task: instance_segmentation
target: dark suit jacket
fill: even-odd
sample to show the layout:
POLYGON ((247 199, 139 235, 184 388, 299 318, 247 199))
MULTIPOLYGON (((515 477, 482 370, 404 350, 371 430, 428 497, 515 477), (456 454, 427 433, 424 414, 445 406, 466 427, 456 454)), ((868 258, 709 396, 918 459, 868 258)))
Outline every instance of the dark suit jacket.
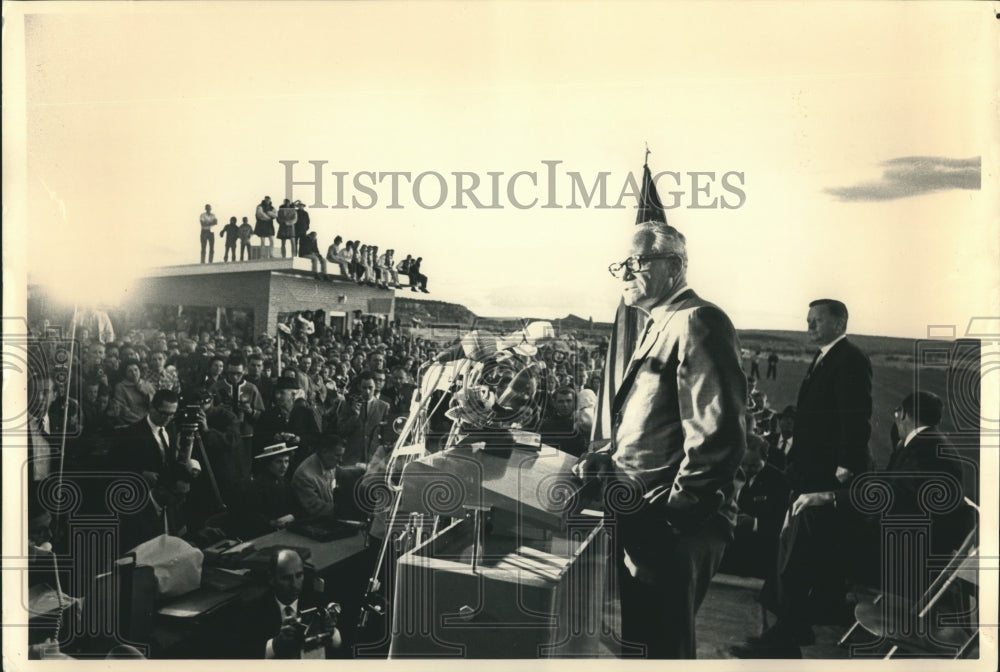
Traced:
POLYGON ((871 435, 872 391, 872 369, 868 357, 846 338, 833 346, 801 384, 797 402, 793 445, 787 459, 786 473, 793 491, 800 493, 835 490, 841 487, 835 476, 837 466, 843 466, 858 474, 871 468, 871 454, 868 444, 871 435))
POLYGON ((769 464, 765 464, 754 480, 745 484, 738 498, 739 513, 749 516, 755 520, 742 522, 736 528, 733 540, 727 549, 719 571, 744 576, 754 576, 765 578, 774 572, 776 561, 780 532, 787 506, 789 490, 783 473, 769 464))
POLYGON ((788 504, 789 489, 784 474, 769 463, 765 465, 752 482, 748 481, 739 494, 738 501, 739 512, 757 519, 757 531, 759 535, 772 539, 776 542, 788 504))
POLYGON ((281 433, 294 433, 291 427, 289 414, 274 403, 265 410, 257 421, 253 438, 254 455, 259 454, 263 448, 276 443, 275 435, 281 433))
MULTIPOLYGON (((876 479, 890 486, 892 493, 891 509, 884 513, 883 517, 911 516, 915 519, 929 519, 931 527, 931 551, 936 554, 946 554, 958 548, 971 528, 972 522, 968 515, 968 507, 962 504, 948 513, 929 509, 928 505, 933 506, 933 497, 925 497, 925 502, 921 503, 920 490, 937 480, 947 490, 954 486, 961 497, 963 476, 961 462, 954 457, 948 458, 948 454, 955 455, 953 447, 947 437, 932 426, 917 434, 907 446, 894 449, 885 471, 877 472, 876 479)), ((835 490, 838 508, 852 507, 850 489, 835 490)))
POLYGON ((379 399, 374 399, 367 414, 363 412, 357 416, 359 422, 346 437, 347 446, 343 464, 352 464, 358 462, 370 462, 380 444, 382 423, 388 421, 389 404, 379 399))
POLYGON ((732 323, 722 310, 687 289, 663 310, 654 307, 654 325, 636 352, 612 404, 614 460, 620 475, 640 481, 650 503, 662 508, 665 518, 675 529, 695 531, 712 519, 721 516, 731 527, 736 521, 736 496, 743 476, 739 468, 746 446, 745 423, 747 384, 741 365, 740 346, 732 323))
POLYGON ((589 441, 589 436, 585 436, 576 426, 574 415, 571 415, 567 418, 562 418, 552 414, 543 420, 538 431, 544 443, 574 456, 578 457, 586 451, 589 441))
POLYGON ((780 471, 784 471, 786 464, 786 453, 782 452, 779 448, 781 437, 780 431, 769 433, 766 437, 769 446, 767 459, 767 463, 773 466, 780 471))
POLYGON ((145 417, 140 420, 119 430, 114 438, 111 462, 113 468, 139 473, 143 471, 159 472, 166 466, 168 461, 176 456, 177 436, 173 423, 168 423, 166 429, 172 453, 164 456, 145 417))
MULTIPOLYGON (((240 631, 237 654, 240 659, 264 659, 267 641, 276 636, 280 629, 283 619, 280 609, 271 590, 267 590, 261 597, 248 605, 241 615, 241 622, 245 624, 245 629, 234 628, 235 631, 240 631)), ((319 596, 312 592, 303 591, 298 604, 298 611, 320 606, 319 596)), ((309 576, 307 571, 307 581, 309 576)))
POLYGON ((237 506, 233 508, 237 521, 237 525, 243 538, 253 538, 273 531, 268 521, 290 514, 294 514, 297 505, 290 484, 286 479, 276 477, 262 468, 248 484, 237 506))

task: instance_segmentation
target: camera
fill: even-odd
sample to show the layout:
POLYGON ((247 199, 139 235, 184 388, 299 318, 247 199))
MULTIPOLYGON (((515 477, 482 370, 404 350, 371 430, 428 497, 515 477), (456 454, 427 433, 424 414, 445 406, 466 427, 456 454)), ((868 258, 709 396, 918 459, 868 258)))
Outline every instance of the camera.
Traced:
POLYGON ((330 645, 333 641, 333 636, 341 610, 340 604, 333 602, 324 607, 320 606, 300 611, 297 625, 303 637, 303 650, 309 650, 330 645))
POLYGON ((176 419, 178 426, 181 431, 196 431, 200 425, 199 418, 200 406, 196 405, 184 405, 178 412, 176 419))

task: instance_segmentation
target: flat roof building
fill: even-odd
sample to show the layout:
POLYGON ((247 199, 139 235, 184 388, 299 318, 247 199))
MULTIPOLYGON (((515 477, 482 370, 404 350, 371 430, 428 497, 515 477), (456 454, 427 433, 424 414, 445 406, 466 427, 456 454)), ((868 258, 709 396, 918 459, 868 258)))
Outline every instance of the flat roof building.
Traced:
MULTIPOLYGON (((309 259, 290 257, 223 263, 177 265, 151 268, 129 283, 128 304, 150 306, 200 307, 241 310, 252 314, 253 337, 275 333, 280 314, 309 310, 323 309, 334 326, 346 331, 351 331, 356 314, 383 316, 391 321, 395 318, 395 294, 393 290, 359 284, 342 277, 336 264, 329 264, 330 280, 321 280, 312 272, 309 259)), ((29 290, 29 303, 36 302, 48 303, 44 288, 35 287, 29 290)))

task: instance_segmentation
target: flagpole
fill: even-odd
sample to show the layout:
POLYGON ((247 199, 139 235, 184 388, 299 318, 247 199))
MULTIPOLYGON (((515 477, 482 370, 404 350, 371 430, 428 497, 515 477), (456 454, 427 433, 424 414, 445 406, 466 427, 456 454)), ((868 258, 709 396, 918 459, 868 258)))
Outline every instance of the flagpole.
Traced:
MULTIPOLYGON (((625 305, 624 300, 620 300, 616 313, 607 352, 592 436, 592 440, 611 439, 612 429, 611 407, 625 371, 631 359, 640 332, 645 322, 645 316, 639 311, 625 305)), ((644 158, 643 175, 635 224, 639 225, 646 221, 652 220, 666 223, 666 215, 658 195, 648 165, 648 157, 651 152, 646 141, 644 158)))

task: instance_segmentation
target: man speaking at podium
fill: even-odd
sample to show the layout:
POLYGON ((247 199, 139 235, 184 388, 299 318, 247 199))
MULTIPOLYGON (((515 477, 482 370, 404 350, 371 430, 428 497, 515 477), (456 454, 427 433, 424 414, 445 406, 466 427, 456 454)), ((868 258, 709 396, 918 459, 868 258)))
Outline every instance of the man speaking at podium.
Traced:
POLYGON ((746 446, 744 418, 748 389, 741 365, 740 350, 733 325, 721 309, 699 297, 686 284, 687 256, 684 235, 663 222, 647 222, 636 227, 628 257, 608 270, 624 282, 623 302, 647 314, 646 326, 611 405, 613 439, 608 451, 586 454, 574 471, 585 480, 604 475, 606 507, 615 538, 621 590, 622 638, 625 646, 644 645, 647 658, 696 658, 695 614, 718 567, 736 521, 736 497, 743 478, 739 469, 746 446))

